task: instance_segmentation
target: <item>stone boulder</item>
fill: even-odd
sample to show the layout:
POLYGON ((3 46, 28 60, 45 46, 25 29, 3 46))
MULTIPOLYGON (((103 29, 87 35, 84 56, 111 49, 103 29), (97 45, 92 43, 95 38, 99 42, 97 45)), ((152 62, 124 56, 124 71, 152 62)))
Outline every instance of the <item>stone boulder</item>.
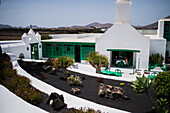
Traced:
POLYGON ((42 70, 46 72, 50 70, 52 67, 50 66, 43 65, 42 68, 42 70))
POLYGON ((100 83, 99 89, 98 96, 107 98, 112 99, 116 99, 120 100, 125 99, 125 100, 129 99, 129 96, 128 96, 123 88, 117 86, 105 85, 102 83, 100 83))
POLYGON ((54 110, 57 111, 67 106, 66 105, 60 98, 58 98, 54 100, 53 105, 52 105, 54 110))
POLYGON ((71 91, 72 93, 76 94, 80 94, 80 89, 76 88, 72 88, 71 91))
POLYGON ((60 95, 56 93, 51 93, 51 94, 47 99, 46 104, 50 104, 56 112, 56 110, 59 110, 67 106, 64 102, 64 98, 63 95, 60 95))

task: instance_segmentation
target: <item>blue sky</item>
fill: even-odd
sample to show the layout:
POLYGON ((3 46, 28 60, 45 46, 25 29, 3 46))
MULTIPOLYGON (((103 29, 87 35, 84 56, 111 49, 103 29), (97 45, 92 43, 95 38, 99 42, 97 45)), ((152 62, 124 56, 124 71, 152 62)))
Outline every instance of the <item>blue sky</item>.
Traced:
MULTIPOLYGON (((41 27, 59 27, 63 26, 82 25, 86 25, 93 22, 108 23, 114 23, 115 10, 115 6, 114 2, 117 0, 1 0, 0 11, 0 24, 8 24, 14 26, 23 26, 23 27, 27 26, 31 24, 33 25, 37 25, 41 27)), ((159 20, 160 19, 170 15, 170 0, 132 0, 131 15, 131 24, 136 25, 145 25, 153 23, 159 20)))

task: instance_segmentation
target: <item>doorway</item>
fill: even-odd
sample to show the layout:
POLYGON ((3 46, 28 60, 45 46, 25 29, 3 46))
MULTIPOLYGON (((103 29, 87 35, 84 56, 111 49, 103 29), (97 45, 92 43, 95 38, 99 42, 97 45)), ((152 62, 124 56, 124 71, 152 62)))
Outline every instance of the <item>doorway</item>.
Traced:
POLYGON ((115 66, 116 61, 115 60, 116 56, 118 60, 122 59, 123 61, 126 57, 127 58, 129 62, 130 59, 130 66, 134 65, 133 64, 133 52, 123 51, 112 51, 112 58, 111 62, 112 60, 111 65, 114 66, 115 66))
POLYGON ((36 44, 31 44, 31 59, 35 59, 38 60, 39 58, 38 44, 39 43, 34 43, 36 44))
POLYGON ((80 45, 75 45, 75 62, 80 62, 80 45))

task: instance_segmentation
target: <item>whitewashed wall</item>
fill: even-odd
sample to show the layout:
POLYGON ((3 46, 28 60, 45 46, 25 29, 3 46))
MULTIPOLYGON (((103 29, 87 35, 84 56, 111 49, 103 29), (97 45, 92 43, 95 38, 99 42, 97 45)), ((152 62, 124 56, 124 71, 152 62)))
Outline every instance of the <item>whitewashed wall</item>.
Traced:
POLYGON ((23 53, 25 58, 30 59, 30 47, 28 51, 27 48, 27 47, 25 43, 18 43, 16 44, 9 44, 1 45, 2 49, 2 51, 8 53, 12 53, 16 56, 19 57, 20 53, 23 53))
POLYGON ((149 57, 150 43, 150 39, 145 37, 142 35, 134 28, 128 23, 124 24, 114 24, 104 35, 97 39, 96 40, 96 51, 100 52, 100 53, 105 55, 107 56, 111 56, 110 53, 112 53, 106 50, 109 49, 116 49, 114 48, 121 49, 125 49, 140 50, 140 54, 139 52, 136 56, 136 68, 138 65, 139 59, 140 57, 140 69, 148 69, 149 57))

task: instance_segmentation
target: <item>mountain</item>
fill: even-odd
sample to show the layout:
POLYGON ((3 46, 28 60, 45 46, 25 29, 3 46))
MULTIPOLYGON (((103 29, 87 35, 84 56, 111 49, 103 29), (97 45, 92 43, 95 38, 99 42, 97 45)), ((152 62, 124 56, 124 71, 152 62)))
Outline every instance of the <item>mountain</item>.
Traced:
POLYGON ((8 25, 0 24, 0 28, 14 28, 12 26, 8 25))
POLYGON ((89 24, 83 27, 88 28, 92 27, 99 28, 110 28, 113 24, 108 23, 104 24, 98 23, 99 22, 96 22, 89 24))
POLYGON ((137 29, 158 29, 158 22, 157 22, 144 26, 132 26, 135 27, 137 29))
POLYGON ((93 23, 83 26, 80 26, 76 25, 70 27, 72 28, 110 28, 113 24, 108 23, 104 24, 99 23, 97 22, 93 22, 93 23))

